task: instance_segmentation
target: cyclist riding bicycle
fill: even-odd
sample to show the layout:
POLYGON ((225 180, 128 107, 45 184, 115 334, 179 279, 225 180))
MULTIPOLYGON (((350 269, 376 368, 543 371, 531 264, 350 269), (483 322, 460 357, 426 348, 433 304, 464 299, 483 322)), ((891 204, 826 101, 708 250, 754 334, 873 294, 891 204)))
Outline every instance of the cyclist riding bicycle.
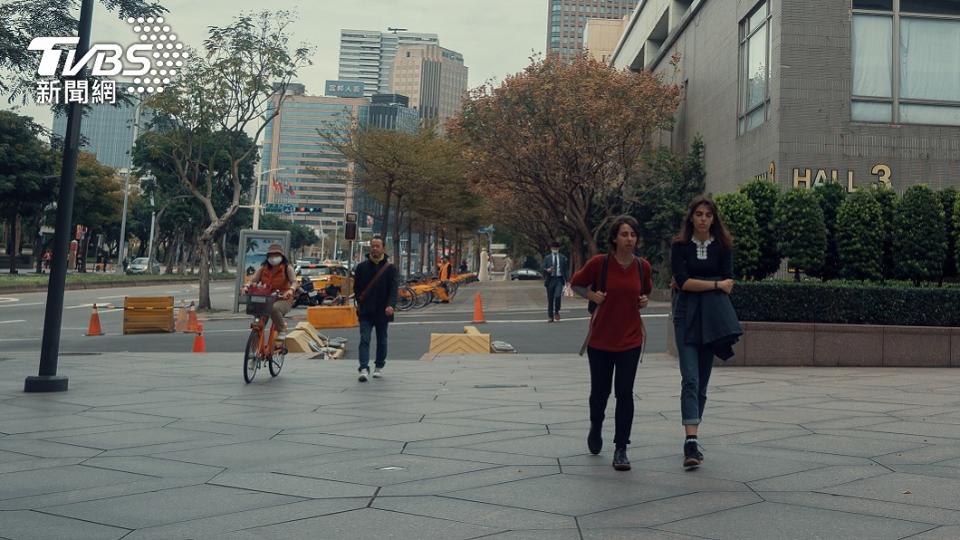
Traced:
MULTIPOLYGON (((266 257, 260 268, 256 270, 250 281, 252 285, 261 284, 280 297, 273 304, 270 316, 272 322, 278 333, 278 340, 285 340, 287 327, 283 317, 291 310, 293 296, 297 285, 294 270, 283 252, 282 246, 278 244, 271 244, 268 249, 266 257)), ((247 294, 250 286, 245 286, 241 294, 247 294)))

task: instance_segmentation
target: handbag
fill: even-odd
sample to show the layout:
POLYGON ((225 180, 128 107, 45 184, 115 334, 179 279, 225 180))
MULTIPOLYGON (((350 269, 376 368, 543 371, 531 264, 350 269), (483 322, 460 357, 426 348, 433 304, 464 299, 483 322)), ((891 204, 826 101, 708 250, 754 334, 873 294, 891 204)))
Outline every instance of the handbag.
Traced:
MULTIPOLYGON (((580 357, 585 354, 589 342, 596 317, 595 313, 598 307, 595 302, 589 301, 588 306, 588 310, 591 315, 588 327, 588 332, 583 342, 579 351, 580 357)), ((604 259, 601 271, 601 281, 599 289, 595 284, 591 290, 605 292, 608 269, 608 263, 613 254, 608 254, 604 259)), ((644 285, 644 271, 643 258, 637 257, 638 263, 638 267, 641 286, 641 295, 644 285)), ((645 337, 646 333, 642 318, 641 319, 641 330, 643 337, 643 346, 645 350, 646 341, 645 337)), ((641 361, 642 363, 643 350, 641 353, 641 361)))

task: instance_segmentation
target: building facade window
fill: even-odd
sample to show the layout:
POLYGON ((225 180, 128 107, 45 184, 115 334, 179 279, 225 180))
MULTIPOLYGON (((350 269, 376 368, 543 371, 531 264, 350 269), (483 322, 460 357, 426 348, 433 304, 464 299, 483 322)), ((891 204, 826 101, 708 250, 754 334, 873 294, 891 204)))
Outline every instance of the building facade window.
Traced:
POLYGON ((743 134, 761 125, 769 118, 770 102, 769 90, 770 60, 771 49, 770 44, 770 0, 763 0, 740 24, 740 39, 739 52, 740 60, 738 133, 743 134))
POLYGON ((853 121, 906 124, 960 125, 960 2, 945 0, 854 0, 851 53, 853 72, 851 104, 851 117, 853 121))

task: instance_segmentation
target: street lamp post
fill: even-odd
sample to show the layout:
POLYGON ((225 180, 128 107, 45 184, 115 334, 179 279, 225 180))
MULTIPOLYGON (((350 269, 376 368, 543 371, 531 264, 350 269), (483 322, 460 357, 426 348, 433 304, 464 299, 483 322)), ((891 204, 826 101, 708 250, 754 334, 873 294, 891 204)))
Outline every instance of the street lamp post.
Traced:
POLYGON ((118 275, 124 273, 123 263, 125 255, 125 249, 126 245, 125 238, 125 233, 127 213, 129 188, 129 184, 130 170, 124 170, 124 193, 122 214, 117 265, 115 271, 118 275))
MULTIPOLYGON (((82 116, 82 105, 76 101, 68 104, 68 117, 62 164, 55 233, 55 255, 52 261, 45 312, 39 370, 38 375, 27 377, 24 384, 24 392, 63 392, 68 390, 68 378, 57 374, 68 253, 75 188, 76 167, 79 151, 80 131, 82 116)), ((82 0, 76 54, 78 58, 83 58, 89 50, 94 0, 82 0)), ((77 80, 87 80, 85 67, 77 76, 77 80)))
MULTIPOLYGON (((155 195, 154 190, 151 190, 150 198, 151 210, 151 224, 148 243, 147 258, 147 273, 152 275, 152 261, 154 240, 156 220, 155 199, 155 195)), ((156 179, 151 173, 142 179, 141 185, 143 181, 156 181, 156 179)))
POLYGON ((253 230, 259 230, 259 226, 261 202, 261 180, 263 176, 271 172, 285 170, 285 168, 274 168, 260 173, 257 177, 253 209, 253 222, 252 226, 253 230))

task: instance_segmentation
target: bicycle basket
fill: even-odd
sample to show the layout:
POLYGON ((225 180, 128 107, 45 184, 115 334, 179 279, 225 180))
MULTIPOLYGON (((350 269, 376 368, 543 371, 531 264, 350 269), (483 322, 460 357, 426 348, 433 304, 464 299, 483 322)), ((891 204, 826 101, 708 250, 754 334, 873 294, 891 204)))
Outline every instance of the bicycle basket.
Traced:
POLYGON ((253 315, 258 317, 262 316, 266 316, 270 314, 274 303, 277 298, 272 295, 263 295, 249 294, 246 299, 246 314, 253 315))

